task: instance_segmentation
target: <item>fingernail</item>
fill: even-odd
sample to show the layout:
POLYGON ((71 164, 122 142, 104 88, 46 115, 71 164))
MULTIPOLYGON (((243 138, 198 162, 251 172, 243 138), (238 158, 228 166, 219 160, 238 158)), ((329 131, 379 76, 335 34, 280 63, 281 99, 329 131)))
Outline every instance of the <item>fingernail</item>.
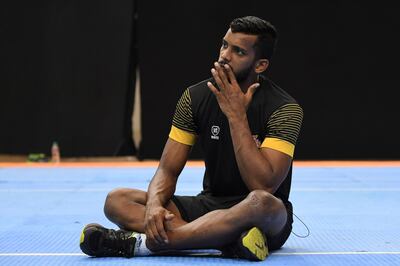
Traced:
POLYGON ((218 67, 218 63, 216 62, 214 62, 214 66, 218 67))
POLYGON ((211 70, 212 73, 215 73, 216 71, 213 67, 211 70))

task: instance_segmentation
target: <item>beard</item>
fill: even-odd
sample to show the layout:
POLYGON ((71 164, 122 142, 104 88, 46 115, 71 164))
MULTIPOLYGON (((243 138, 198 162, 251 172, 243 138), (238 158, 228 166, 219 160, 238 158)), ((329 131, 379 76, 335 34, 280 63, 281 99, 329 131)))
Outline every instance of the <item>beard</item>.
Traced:
POLYGON ((238 83, 240 83, 246 80, 250 74, 252 70, 252 66, 247 67, 249 68, 244 69, 241 71, 237 73, 235 73, 235 76, 238 83))
MULTIPOLYGON (((246 80, 250 74, 252 70, 253 66, 249 66, 248 68, 244 69, 239 72, 235 73, 237 72, 233 71, 233 68, 231 67, 232 70, 238 83, 240 83, 246 80)), ((223 61, 221 61, 217 62, 221 65, 223 65, 227 64, 227 63, 223 61)))

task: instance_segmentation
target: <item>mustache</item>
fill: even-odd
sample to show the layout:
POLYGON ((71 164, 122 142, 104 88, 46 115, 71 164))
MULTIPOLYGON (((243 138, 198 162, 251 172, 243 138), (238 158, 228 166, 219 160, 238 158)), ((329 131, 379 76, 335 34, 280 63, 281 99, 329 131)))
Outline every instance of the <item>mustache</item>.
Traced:
POLYGON ((224 67, 224 65, 228 65, 233 72, 233 69, 231 65, 226 61, 225 60, 221 60, 217 62, 219 63, 218 64, 222 67, 224 67))
POLYGON ((227 61, 223 60, 221 60, 217 62, 219 63, 217 64, 221 64, 219 65, 224 66, 226 64, 228 64, 229 65, 227 61))

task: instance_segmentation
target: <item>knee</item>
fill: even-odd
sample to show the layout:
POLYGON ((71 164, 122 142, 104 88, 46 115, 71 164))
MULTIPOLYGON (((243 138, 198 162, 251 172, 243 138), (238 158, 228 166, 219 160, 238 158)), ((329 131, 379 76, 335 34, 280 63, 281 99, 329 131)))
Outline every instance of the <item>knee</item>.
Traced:
POLYGON ((117 188, 109 192, 106 198, 104 206, 104 212, 106 216, 106 217, 110 217, 114 216, 117 211, 118 211, 119 207, 122 203, 126 197, 127 191, 126 193, 126 189, 121 188, 117 188))
POLYGON ((247 198, 248 204, 250 208, 257 212, 265 213, 269 213, 270 214, 274 212, 279 210, 279 207, 277 203, 279 201, 275 196, 268 192, 263 190, 254 190, 249 193, 249 194, 247 198))

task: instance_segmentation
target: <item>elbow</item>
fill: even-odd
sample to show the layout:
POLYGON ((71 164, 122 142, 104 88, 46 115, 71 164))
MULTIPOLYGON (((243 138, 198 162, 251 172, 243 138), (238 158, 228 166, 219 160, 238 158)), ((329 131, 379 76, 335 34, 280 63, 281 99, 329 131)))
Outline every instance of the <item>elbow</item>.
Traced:
POLYGON ((256 182, 253 182, 247 186, 249 190, 249 191, 262 190, 267 192, 273 194, 276 192, 279 187, 279 184, 278 186, 273 184, 269 182, 260 182, 254 181, 256 182))
POLYGON ((271 194, 274 194, 277 190, 280 187, 272 184, 264 183, 262 184, 261 184, 257 186, 253 187, 251 191, 258 190, 262 190, 267 192, 271 194))
POLYGON ((253 180, 257 182, 255 182, 251 185, 251 189, 249 189, 250 191, 257 190, 263 190, 269 193, 274 194, 278 189, 284 179, 279 175, 275 175, 272 173, 268 172, 261 175, 256 179, 253 180))
POLYGON ((288 168, 284 167, 274 167, 268 162, 264 162, 257 167, 251 168, 242 180, 246 180, 246 184, 250 191, 257 190, 263 190, 269 193, 274 194, 278 189, 286 177, 288 172, 288 168))
POLYGON ((279 186, 269 185, 270 186, 266 186, 265 191, 266 191, 272 194, 276 194, 274 193, 278 190, 279 186))

